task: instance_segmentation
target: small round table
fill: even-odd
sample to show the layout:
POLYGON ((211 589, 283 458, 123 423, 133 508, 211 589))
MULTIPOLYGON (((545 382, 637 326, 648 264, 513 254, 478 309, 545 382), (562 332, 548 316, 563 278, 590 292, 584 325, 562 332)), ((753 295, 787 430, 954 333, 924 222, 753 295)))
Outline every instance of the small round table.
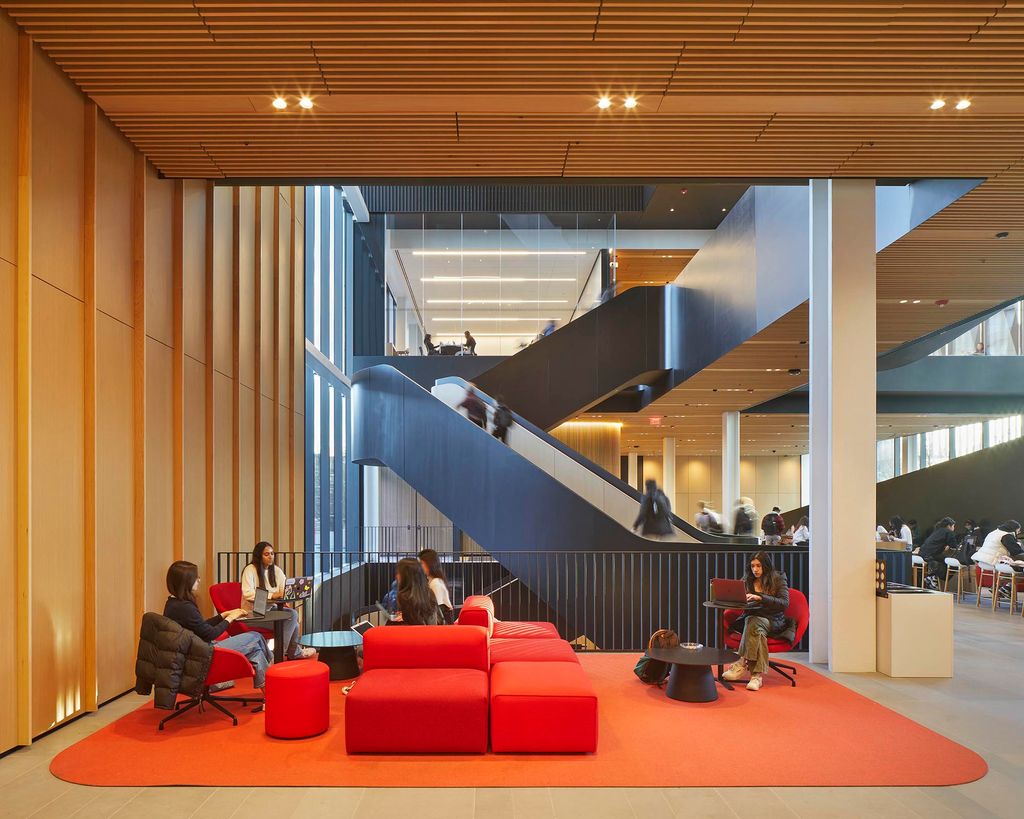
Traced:
POLYGON ((329 667, 329 679, 333 681, 353 679, 359 676, 358 662, 355 649, 362 644, 362 636, 354 631, 328 631, 305 634, 298 639, 300 645, 318 650, 319 660, 329 667))
POLYGON ((711 666, 734 662, 739 659, 737 654, 729 650, 714 648, 688 649, 678 647, 666 649, 651 649, 647 653, 651 659, 671 664, 671 669, 666 690, 667 697, 684 702, 710 702, 718 699, 715 676, 711 673, 711 666))

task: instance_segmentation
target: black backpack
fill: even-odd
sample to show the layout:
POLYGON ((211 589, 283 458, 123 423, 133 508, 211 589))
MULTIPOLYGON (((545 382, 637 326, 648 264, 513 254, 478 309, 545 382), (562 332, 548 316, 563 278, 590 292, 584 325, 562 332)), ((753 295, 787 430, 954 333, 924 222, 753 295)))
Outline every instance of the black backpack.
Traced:
POLYGON ((784 527, 780 514, 774 512, 770 512, 761 520, 761 529, 764 534, 768 536, 781 535, 784 527))
POLYGON ((513 418, 509 409, 503 405, 498 405, 493 416, 493 422, 495 429, 508 429, 513 424, 513 418))

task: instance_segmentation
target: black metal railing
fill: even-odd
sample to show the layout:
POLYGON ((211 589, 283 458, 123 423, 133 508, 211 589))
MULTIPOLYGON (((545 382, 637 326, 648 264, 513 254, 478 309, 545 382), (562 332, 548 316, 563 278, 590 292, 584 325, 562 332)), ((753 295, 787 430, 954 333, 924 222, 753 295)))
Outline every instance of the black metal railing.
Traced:
MULTIPOLYGON (((587 651, 642 651, 650 634, 660 628, 673 628, 682 639, 714 645, 717 625, 716 612, 703 607, 713 577, 742 577, 751 551, 680 549, 634 552, 536 552, 524 551, 469 554, 438 550, 449 581, 452 599, 457 609, 470 594, 489 594, 494 601, 498 620, 542 620, 555 623, 562 637, 587 651)), ((364 616, 380 616, 376 604, 388 595, 398 558, 415 556, 417 548, 340 553, 278 552, 278 564, 288 576, 312 576, 314 595, 299 606, 304 631, 342 630, 364 616)), ((769 550, 778 568, 786 573, 791 588, 809 593, 809 562, 807 549, 780 547, 769 550)), ((219 552, 217 581, 237 581, 249 557, 246 553, 219 552)))

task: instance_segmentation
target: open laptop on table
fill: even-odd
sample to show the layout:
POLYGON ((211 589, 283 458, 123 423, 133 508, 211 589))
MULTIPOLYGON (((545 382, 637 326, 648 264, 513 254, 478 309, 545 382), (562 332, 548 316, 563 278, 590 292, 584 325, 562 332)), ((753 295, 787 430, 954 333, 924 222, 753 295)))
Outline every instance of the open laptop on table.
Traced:
POLYGON ((259 619, 265 617, 268 603, 268 593, 266 589, 258 588, 255 591, 255 595, 253 603, 253 610, 244 617, 238 619, 259 619))
POLYGON ((712 582, 712 601, 717 604, 736 604, 739 608, 747 605, 746 595, 747 591, 743 580, 715 578, 712 582))
POLYGON ((312 595, 313 578, 308 576, 289 578, 285 580, 282 601, 287 602, 298 601, 307 599, 312 595))

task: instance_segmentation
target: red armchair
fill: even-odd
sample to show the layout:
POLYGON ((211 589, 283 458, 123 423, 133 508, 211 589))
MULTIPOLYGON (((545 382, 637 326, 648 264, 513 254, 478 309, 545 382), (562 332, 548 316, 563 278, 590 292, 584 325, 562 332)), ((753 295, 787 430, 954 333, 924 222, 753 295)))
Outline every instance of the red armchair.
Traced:
MULTIPOLYGON (((209 592, 211 601, 218 613, 240 608, 242 599, 241 590, 241 584, 237 582, 223 582, 209 586, 209 592)), ((274 631, 247 625, 241 621, 235 620, 229 626, 226 634, 232 636, 251 631, 259 632, 269 641, 274 638, 274 631)))
MULTIPOLYGON (((808 627, 809 619, 809 610, 807 598, 802 592, 796 589, 789 589, 790 601, 785 613, 786 617, 793 619, 796 624, 795 635, 791 642, 772 637, 768 637, 768 649, 770 654, 792 651, 802 639, 808 627)), ((734 650, 738 648, 740 641, 740 635, 730 631, 730 627, 743 612, 731 609, 723 612, 722 621, 725 646, 734 650)), ((795 688, 796 680, 787 671, 795 675, 797 671, 796 667, 773 661, 769 661, 770 667, 791 682, 795 688)))
POLYGON ((208 704, 232 719, 233 725, 238 726, 237 718, 220 703, 227 702, 238 702, 244 705, 263 702, 263 697, 255 693, 250 696, 219 696, 211 692, 211 687, 221 683, 252 678, 255 672, 248 659, 241 653, 228 648, 214 646, 212 660, 200 694, 192 696, 189 700, 177 702, 173 713, 161 720, 159 724, 159 730, 163 730, 166 723, 197 707, 200 711, 204 711, 204 704, 208 704))

